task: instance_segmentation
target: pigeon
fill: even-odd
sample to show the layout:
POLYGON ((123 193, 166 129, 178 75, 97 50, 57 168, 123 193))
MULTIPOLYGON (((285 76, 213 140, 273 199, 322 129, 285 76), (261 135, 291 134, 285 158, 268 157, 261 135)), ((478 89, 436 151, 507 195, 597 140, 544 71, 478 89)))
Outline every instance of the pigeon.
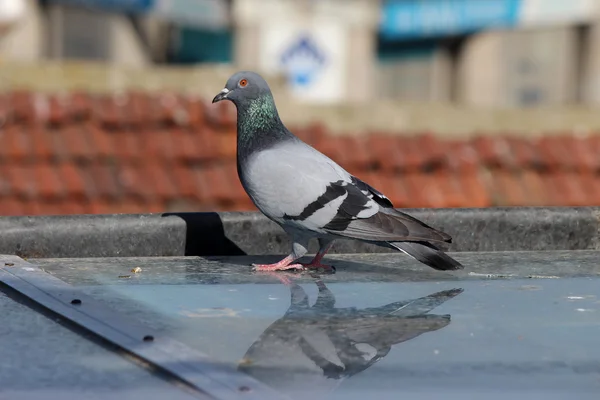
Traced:
POLYGON ((422 263, 437 270, 456 270, 464 268, 461 264, 442 251, 438 246, 453 242, 451 236, 395 209, 393 204, 384 194, 348 172, 331 159, 303 141, 287 129, 281 120, 269 85, 259 74, 249 71, 240 71, 231 76, 222 90, 213 98, 212 103, 229 100, 237 107, 237 170, 242 186, 258 210, 271 220, 280 225, 292 240, 291 253, 278 262, 271 264, 252 264, 255 271, 302 270, 314 269, 334 270, 321 262, 335 239, 357 240, 401 251, 422 263), (318 238, 319 249, 310 264, 298 262, 307 252, 310 238, 318 238))

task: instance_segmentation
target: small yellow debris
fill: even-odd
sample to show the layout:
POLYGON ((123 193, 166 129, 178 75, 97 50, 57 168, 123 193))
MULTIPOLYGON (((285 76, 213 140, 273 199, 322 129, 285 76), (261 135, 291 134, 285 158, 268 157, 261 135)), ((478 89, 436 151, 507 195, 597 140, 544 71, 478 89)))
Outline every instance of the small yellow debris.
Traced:
POLYGON ((250 365, 253 363, 251 359, 247 358, 243 358, 239 361, 239 365, 245 366, 250 365))
POLYGON ((137 273, 135 274, 142 272, 142 268, 138 267, 136 267, 131 270, 132 273, 137 273))

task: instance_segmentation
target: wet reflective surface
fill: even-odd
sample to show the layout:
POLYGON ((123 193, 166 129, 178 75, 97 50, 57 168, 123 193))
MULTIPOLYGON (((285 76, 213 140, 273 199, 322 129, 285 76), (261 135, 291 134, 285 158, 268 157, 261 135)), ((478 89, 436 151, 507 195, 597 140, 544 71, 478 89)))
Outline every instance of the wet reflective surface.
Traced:
POLYGON ((295 399, 388 399, 407 398, 414 399, 503 398, 513 395, 533 399, 596 399, 600 390, 600 269, 598 252, 549 252, 543 253, 495 253, 460 255, 480 268, 455 274, 432 272, 410 261, 387 255, 368 255, 373 264, 354 256, 354 263, 337 262, 338 273, 317 277, 280 274, 274 275, 251 273, 245 259, 209 260, 198 258, 59 260, 41 260, 38 264, 52 274, 132 317, 225 363, 230 364, 295 399), (140 266, 139 274, 130 270, 140 266))
POLYGON ((43 315, 0 292, 0 399, 13 400, 36 399, 68 399, 97 400, 113 398, 118 393, 117 398, 127 400, 142 399, 153 399, 190 400, 195 398, 152 374, 110 349, 105 348, 71 331, 54 320, 43 315))

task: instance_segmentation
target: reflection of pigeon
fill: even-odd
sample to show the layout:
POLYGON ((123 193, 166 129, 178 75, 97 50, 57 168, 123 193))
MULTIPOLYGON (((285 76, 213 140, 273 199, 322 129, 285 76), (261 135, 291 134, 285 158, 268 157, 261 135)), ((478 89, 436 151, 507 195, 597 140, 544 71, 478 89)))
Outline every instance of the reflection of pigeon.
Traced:
POLYGON ((463 266, 439 249, 437 245, 451 242, 450 236, 427 225, 408 215, 395 210, 387 197, 366 183, 351 175, 330 159, 293 135, 283 124, 279 117, 270 88, 260 76, 251 72, 238 72, 228 80, 225 88, 212 101, 230 100, 237 106, 237 152, 238 172, 242 185, 258 209, 269 218, 282 226, 291 237, 293 242, 291 253, 284 259, 272 265, 258 265, 255 269, 264 271, 327 267, 319 263, 335 238, 346 238, 360 240, 399 250, 438 270, 458 270, 463 266), (311 263, 303 266, 295 261, 307 253, 308 242, 311 237, 319 238, 320 249, 311 263))
POLYGON ((291 304, 285 315, 267 328, 248 350, 239 369, 275 388, 288 392, 325 391, 335 389, 342 380, 365 370, 386 356, 394 345, 414 338, 424 333, 441 329, 450 323, 450 315, 427 315, 429 311, 461 293, 462 289, 447 290, 414 300, 393 303, 379 307, 362 309, 348 308, 335 308, 335 297, 321 281, 317 281, 319 295, 314 305, 309 307, 308 296, 298 284, 290 283, 291 304))

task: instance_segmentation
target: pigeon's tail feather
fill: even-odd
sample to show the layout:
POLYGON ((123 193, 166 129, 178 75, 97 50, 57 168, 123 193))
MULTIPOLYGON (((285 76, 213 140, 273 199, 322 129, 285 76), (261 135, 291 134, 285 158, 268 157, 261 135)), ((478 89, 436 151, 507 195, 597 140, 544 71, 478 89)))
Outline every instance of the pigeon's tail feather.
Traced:
POLYGON ((449 256, 448 255, 431 244, 426 242, 388 242, 389 245, 403 252, 421 262, 437 270, 456 270, 464 268, 460 263, 449 256))

